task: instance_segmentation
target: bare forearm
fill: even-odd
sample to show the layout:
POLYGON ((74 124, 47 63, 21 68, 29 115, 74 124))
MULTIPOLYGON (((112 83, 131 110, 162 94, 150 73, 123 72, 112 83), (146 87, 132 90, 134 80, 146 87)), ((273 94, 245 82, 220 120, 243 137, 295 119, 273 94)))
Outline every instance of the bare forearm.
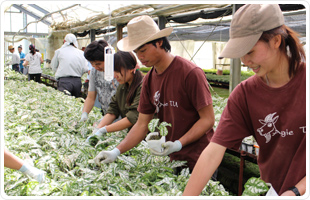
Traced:
POLYGON ((13 154, 11 153, 6 149, 4 149, 4 166, 12 169, 18 170, 22 167, 23 163, 23 161, 19 158, 13 154))
POLYGON ((205 107, 198 111, 200 116, 200 118, 185 135, 182 136, 179 140, 182 144, 182 146, 186 146, 186 145, 194 142, 199 139, 208 131, 213 128, 214 122, 214 113, 212 104, 205 107))
POLYGON ((210 121, 208 121, 201 119, 199 120, 198 120, 188 132, 178 140, 182 143, 182 145, 183 147, 189 144, 194 142, 199 139, 209 130, 213 127, 213 123, 210 121))
POLYGON ((124 118, 116 122, 106 126, 107 132, 113 132, 123 130, 132 126, 133 125, 127 118, 127 117, 124 118))
MULTIPOLYGON (((101 128, 108 125, 112 124, 112 123, 116 118, 116 116, 112 114, 107 113, 105 116, 104 114, 104 116, 100 122, 97 126, 97 128, 101 128)), ((108 132, 112 132, 114 131, 109 131, 108 129, 108 132)))
MULTIPOLYGON (((306 176, 300 180, 295 186, 298 190, 301 196, 305 194, 306 190, 306 176)), ((282 196, 295 196, 295 193, 293 191, 289 190, 285 191, 285 192, 280 195, 282 196)))
POLYGON ((132 128, 124 139, 117 147, 120 151, 122 153, 123 153, 131 149, 139 144, 145 137, 148 131, 147 123, 146 125, 139 123, 139 119, 138 121, 132 128))
MULTIPOLYGON (((90 113, 90 112, 92 109, 95 103, 96 98, 96 94, 91 94, 91 93, 90 91, 86 99, 84 104, 83 111, 84 112, 90 113)), ((94 91, 93 93, 95 93, 94 91)))
POLYGON ((210 143, 205 149, 200 156, 196 164, 188 182, 183 194, 183 196, 190 196, 199 195, 202 191, 205 186, 208 182, 212 175, 219 165, 220 164, 224 154, 226 150, 226 148, 220 145, 214 143, 210 143))

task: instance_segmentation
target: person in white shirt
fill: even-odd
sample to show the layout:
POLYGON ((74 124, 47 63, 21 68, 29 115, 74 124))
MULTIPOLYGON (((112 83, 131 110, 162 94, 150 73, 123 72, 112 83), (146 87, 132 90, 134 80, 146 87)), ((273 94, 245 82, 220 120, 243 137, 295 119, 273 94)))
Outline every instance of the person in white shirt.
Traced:
POLYGON ((17 72, 19 72, 19 68, 20 58, 18 54, 16 53, 15 52, 14 46, 10 45, 9 44, 8 49, 12 54, 12 59, 10 63, 12 65, 12 69, 16 71, 17 72))
POLYGON ((81 77, 83 74, 88 72, 87 60, 84 57, 83 52, 78 47, 76 36, 70 33, 65 36, 64 43, 61 48, 57 49, 53 58, 51 62, 51 66, 54 71, 56 71, 55 77, 58 81, 57 89, 60 91, 66 91, 70 92, 72 96, 79 97, 81 96, 81 89, 82 85, 81 81, 81 77))
POLYGON ((36 82, 40 83, 41 81, 41 75, 42 71, 41 69, 41 65, 43 62, 42 56, 40 53, 36 52, 35 46, 31 44, 29 47, 30 52, 26 55, 25 60, 23 64, 25 66, 29 65, 28 74, 28 81, 33 80, 36 82))

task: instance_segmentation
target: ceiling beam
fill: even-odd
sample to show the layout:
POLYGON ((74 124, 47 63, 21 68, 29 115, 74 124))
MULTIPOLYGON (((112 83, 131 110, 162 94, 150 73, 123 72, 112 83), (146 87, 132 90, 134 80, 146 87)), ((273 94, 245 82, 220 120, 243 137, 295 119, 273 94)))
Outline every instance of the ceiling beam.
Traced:
POLYGON ((30 6, 41 12, 45 15, 49 13, 50 12, 46 10, 35 4, 27 4, 30 6))
MULTIPOLYGON (((21 5, 13 4, 12 6, 21 11, 27 14, 28 15, 29 15, 37 20, 41 19, 41 17, 32 12, 28 10, 22 6, 21 5)), ((41 22, 49 26, 52 24, 50 22, 46 20, 42 20, 41 22)))

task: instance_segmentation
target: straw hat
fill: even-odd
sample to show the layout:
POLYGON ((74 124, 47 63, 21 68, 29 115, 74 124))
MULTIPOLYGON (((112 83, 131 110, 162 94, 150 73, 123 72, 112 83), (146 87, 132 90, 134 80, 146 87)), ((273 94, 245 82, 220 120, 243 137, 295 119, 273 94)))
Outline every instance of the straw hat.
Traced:
POLYGON ((278 27, 284 24, 284 17, 280 8, 278 4, 249 4, 243 6, 237 10, 233 17, 230 28, 230 38, 221 54, 220 53, 219 59, 222 59, 223 57, 230 58, 240 58, 246 54, 252 49, 259 39, 264 31, 267 31, 278 27))
POLYGON ((14 49, 14 46, 13 45, 9 45, 8 48, 8 50, 14 49))
POLYGON ((172 27, 167 28, 160 30, 158 26, 154 20, 150 17, 146 15, 136 17, 129 21, 127 25, 127 30, 128 36, 120 40, 117 44, 118 49, 122 50, 123 51, 132 51, 145 44, 156 39, 168 36, 170 35, 173 29, 172 27))

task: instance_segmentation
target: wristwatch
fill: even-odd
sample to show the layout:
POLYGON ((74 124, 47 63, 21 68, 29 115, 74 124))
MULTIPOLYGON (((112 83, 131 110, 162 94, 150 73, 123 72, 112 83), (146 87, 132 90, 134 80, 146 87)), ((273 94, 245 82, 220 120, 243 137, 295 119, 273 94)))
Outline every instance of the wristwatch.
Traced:
POLYGON ((296 196, 300 196, 300 194, 297 188, 295 186, 293 187, 287 188, 290 190, 294 192, 296 196))

